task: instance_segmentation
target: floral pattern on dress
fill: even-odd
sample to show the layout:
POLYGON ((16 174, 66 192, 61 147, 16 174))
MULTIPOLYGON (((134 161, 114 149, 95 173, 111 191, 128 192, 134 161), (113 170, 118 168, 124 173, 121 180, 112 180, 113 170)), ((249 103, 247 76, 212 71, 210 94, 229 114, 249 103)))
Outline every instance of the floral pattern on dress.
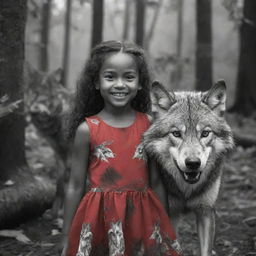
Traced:
POLYGON ((156 244, 156 246, 155 248, 151 248, 153 249, 159 253, 159 255, 169 255, 168 251, 173 250, 179 254, 182 254, 182 250, 180 245, 177 239, 173 240, 172 241, 168 235, 169 234, 161 234, 160 226, 158 222, 154 225, 154 229, 149 239, 151 239, 155 240, 156 244))
POLYGON ((147 161, 147 156, 145 152, 144 147, 142 143, 141 143, 138 145, 137 146, 135 150, 135 152, 133 158, 134 159, 138 159, 142 160, 147 161))
POLYGON ((183 251, 180 244, 177 239, 173 240, 171 242, 171 247, 178 253, 182 255, 183 251))
POLYGON ((108 232, 109 244, 109 255, 112 256, 119 256, 124 255, 125 249, 124 239, 123 235, 122 224, 121 220, 116 222, 111 222, 110 224, 110 228, 108 232))
POLYGON ((96 119, 92 119, 90 120, 91 122, 92 123, 96 125, 99 125, 100 121, 96 119))
POLYGON ((160 227, 159 223, 157 223, 154 225, 154 229, 149 239, 155 240, 156 244, 161 244, 163 240, 161 235, 160 232, 160 227))
POLYGON ((109 148, 107 146, 112 144, 114 142, 112 141, 106 141, 102 143, 103 144, 97 145, 95 146, 93 154, 95 156, 99 159, 106 162, 110 162, 108 160, 108 158, 115 158, 115 153, 113 153, 113 151, 109 148))
POLYGON ((80 235, 80 239, 78 251, 76 255, 77 256, 90 256, 91 246, 92 248, 91 243, 93 235, 91 231, 91 227, 89 223, 83 223, 82 228, 80 235))

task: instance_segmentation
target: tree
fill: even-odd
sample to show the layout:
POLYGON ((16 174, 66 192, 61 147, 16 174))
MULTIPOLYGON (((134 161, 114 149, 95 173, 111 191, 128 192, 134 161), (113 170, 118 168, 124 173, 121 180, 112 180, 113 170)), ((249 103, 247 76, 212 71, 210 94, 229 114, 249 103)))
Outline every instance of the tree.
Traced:
POLYGON ((130 15, 131 1, 125 1, 125 14, 123 28, 123 33, 122 37, 123 41, 127 40, 129 35, 129 29, 130 19, 130 15))
POLYGON ((72 5, 72 0, 67 0, 66 2, 66 6, 65 25, 65 32, 64 39, 63 58, 63 67, 62 82, 64 87, 66 88, 67 86, 68 81, 69 65, 70 47, 70 35, 71 23, 72 5))
POLYGON ((178 88, 182 77, 182 64, 183 66, 182 59, 182 52, 183 34, 183 4, 184 6, 183 0, 179 0, 178 4, 177 23, 177 58, 176 77, 176 88, 178 88))
POLYGON ((39 69, 46 72, 48 71, 49 61, 48 55, 49 41, 50 28, 51 10, 51 1, 53 0, 45 0, 47 1, 43 1, 42 11, 41 20, 41 35, 40 54, 40 58, 39 69))
MULTIPOLYGON (((152 40, 155 29, 159 15, 160 10, 163 2, 163 0, 159 0, 158 2, 154 2, 151 4, 154 9, 154 13, 153 18, 151 24, 149 28, 149 30, 145 37, 144 44, 144 49, 148 50, 149 52, 150 44, 151 40, 152 40)), ((149 5, 149 2, 148 3, 149 5)))
POLYGON ((256 1, 248 0, 244 1, 243 15, 242 22, 240 28, 240 54, 238 68, 237 84, 235 97, 235 101, 233 107, 229 110, 241 113, 248 116, 252 114, 256 109, 256 86, 255 88, 256 74, 255 70, 256 62, 256 1))
POLYGON ((211 21, 212 15, 211 4, 211 0, 196 0, 196 28, 197 28, 196 47, 196 89, 204 91, 210 88, 212 84, 212 34, 211 21))
MULTIPOLYGON (((13 225, 29 216, 41 213, 51 204, 54 196, 54 187, 48 181, 41 177, 34 177, 28 167, 25 157, 24 149, 25 131, 24 109, 23 104, 19 104, 18 109, 0 119, 0 161, 1 165, 0 176, 0 228, 10 225, 13 225)), ((0 16, 0 58, 1 62, 0 77, 0 97, 7 94, 11 102, 16 102, 23 99, 23 75, 24 53, 24 34, 26 18, 26 0, 14 1, 16 0, 10 0, 6 1, 1 1, 0 16)))
POLYGON ((96 45, 102 41, 103 35, 102 37, 103 31, 103 27, 104 11, 104 0, 93 0, 93 10, 92 31, 91 46, 92 48, 96 45))
POLYGON ((136 3, 136 23, 135 40, 136 44, 143 46, 144 40, 144 27, 145 9, 145 0, 137 0, 136 3))

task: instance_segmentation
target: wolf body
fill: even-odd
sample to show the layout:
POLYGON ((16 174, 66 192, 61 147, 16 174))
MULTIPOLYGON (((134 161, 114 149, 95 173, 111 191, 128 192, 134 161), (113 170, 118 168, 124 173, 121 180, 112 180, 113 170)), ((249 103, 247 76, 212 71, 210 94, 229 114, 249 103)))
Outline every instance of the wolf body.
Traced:
POLYGON ((170 216, 176 231, 180 217, 187 212, 192 211, 196 214, 198 237, 199 235, 201 256, 208 256, 212 255, 212 251, 215 231, 215 212, 214 208, 219 192, 221 181, 222 167, 225 155, 234 147, 233 139, 231 129, 224 118, 226 95, 226 87, 224 81, 218 81, 208 92, 167 92, 161 84, 155 82, 152 87, 152 110, 154 118, 153 124, 144 135, 143 142, 145 150, 150 157, 155 159, 160 166, 168 194, 170 209, 170 216))

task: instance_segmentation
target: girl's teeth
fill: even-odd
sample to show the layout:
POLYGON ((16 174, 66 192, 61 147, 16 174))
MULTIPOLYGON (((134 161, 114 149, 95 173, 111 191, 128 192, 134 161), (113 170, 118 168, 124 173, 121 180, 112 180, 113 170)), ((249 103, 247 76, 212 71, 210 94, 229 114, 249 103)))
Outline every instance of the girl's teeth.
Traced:
POLYGON ((125 96, 127 94, 123 93, 113 93, 114 96, 125 96))

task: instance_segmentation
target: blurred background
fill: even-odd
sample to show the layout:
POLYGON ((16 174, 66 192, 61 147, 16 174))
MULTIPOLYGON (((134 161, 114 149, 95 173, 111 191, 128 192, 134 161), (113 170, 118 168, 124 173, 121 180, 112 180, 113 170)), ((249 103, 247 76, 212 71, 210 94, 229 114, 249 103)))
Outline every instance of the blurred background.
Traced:
MULTIPOLYGON (((150 58, 155 78, 163 82, 166 87, 174 89, 195 89, 195 63, 197 44, 203 43, 208 44, 211 49, 212 67, 212 74, 213 82, 220 78, 225 79, 228 86, 229 94, 229 105, 233 102, 236 83, 239 48, 238 44, 239 40, 238 12, 242 12, 243 1, 219 0, 211 2, 211 11, 207 5, 200 10, 204 27, 201 28, 202 37, 212 32, 212 36, 205 42, 197 42, 197 32, 196 14, 197 10, 196 1, 176 0, 148 0, 141 4, 135 1, 115 0, 106 0, 94 5, 91 0, 75 0, 66 2, 62 0, 42 1, 28 0, 28 17, 26 27, 26 60, 39 70, 49 71, 66 66, 63 62, 64 55, 69 54, 68 60, 67 87, 73 89, 80 71, 87 58, 93 43, 93 36, 97 42, 103 40, 127 40, 136 42, 145 48, 150 58), (101 17, 96 13, 95 31, 93 31, 93 11, 103 15, 101 17), (139 38, 135 35, 137 29, 141 30, 139 38), (139 14, 139 24, 137 24, 136 9, 139 14), (70 20, 65 22, 68 15, 70 20), (69 45, 65 47, 68 39, 69 45)), ((210 87, 211 83, 205 85, 206 90, 210 87)))
MULTIPOLYGON (((0 243, 0 255, 7 256, 58 255, 57 250, 62 224, 64 188, 69 176, 69 152, 70 146, 65 139, 65 130, 68 112, 73 101, 76 82, 93 46, 104 40, 132 41, 142 46, 148 56, 152 77, 162 82, 167 89, 180 90, 208 90, 218 79, 225 79, 227 86, 227 110, 226 117, 234 132, 236 148, 225 164, 222 189, 216 209, 217 225, 215 247, 216 255, 256 255, 256 119, 256 0, 62 0, 1 0, 0 5, 0 243)), ((199 255, 194 217, 188 214, 181 226, 181 242, 185 256, 199 255)))

